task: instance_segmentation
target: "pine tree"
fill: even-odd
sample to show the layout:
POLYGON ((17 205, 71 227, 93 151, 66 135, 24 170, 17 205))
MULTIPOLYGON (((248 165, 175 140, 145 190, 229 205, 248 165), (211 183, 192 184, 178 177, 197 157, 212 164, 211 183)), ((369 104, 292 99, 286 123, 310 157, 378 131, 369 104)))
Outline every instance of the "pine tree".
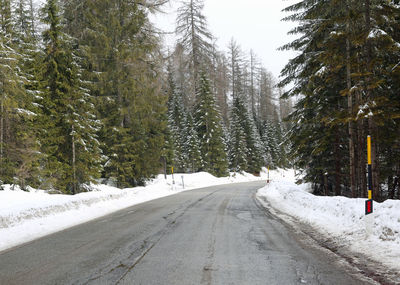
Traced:
POLYGON ((274 168, 278 166, 280 166, 278 161, 280 158, 279 144, 276 129, 271 121, 266 121, 264 124, 262 132, 262 138, 261 138, 263 145, 263 149, 265 154, 266 160, 266 164, 271 167, 269 168, 274 168))
MULTIPOLYGON (((0 179, 7 183, 18 183, 24 190, 27 183, 33 183, 32 179, 34 170, 37 169, 37 142, 33 131, 31 127, 36 114, 32 112, 32 97, 28 95, 24 88, 30 79, 26 74, 24 65, 25 57, 21 51, 23 50, 19 43, 25 40, 22 33, 19 32, 17 24, 13 16, 11 6, 11 1, 2 1, 0 4, 0 11, 1 15, 0 30, 1 43, 0 52, 0 70, 1 92, 0 103, 1 107, 0 118, 0 179)), ((32 56, 28 59, 32 60, 32 56)))
POLYGON ((6 183, 13 183, 13 179, 16 165, 12 158, 13 152, 13 144, 15 141, 15 133, 13 128, 17 118, 13 114, 13 109, 18 108, 17 99, 15 98, 21 97, 22 91, 19 85, 18 70, 18 54, 14 48, 12 42, 13 38, 11 16, 11 10, 10 1, 2 1, 0 4, 0 38, 0 85, 0 90, 1 94, 0 101, 0 171, 0 180, 6 183))
POLYGON ((210 89, 210 83, 204 72, 201 74, 200 81, 199 91, 197 94, 197 103, 195 108, 196 112, 194 116, 195 120, 196 129, 200 139, 200 146, 205 170, 217 176, 223 176, 227 174, 227 157, 225 152, 225 148, 223 140, 223 132, 220 115, 216 107, 215 99, 210 89))
POLYGON ((194 123, 194 120, 191 114, 189 113, 187 117, 187 134, 185 148, 186 146, 187 160, 187 164, 190 169, 191 167, 191 172, 193 173, 198 171, 203 168, 204 165, 203 162, 201 153, 200 142, 198 134, 196 130, 196 127, 194 123))
POLYGON ((39 161, 42 157, 39 151, 38 127, 37 123, 40 115, 40 109, 37 103, 41 93, 39 89, 38 74, 38 65, 40 52, 37 37, 34 26, 36 20, 32 11, 32 1, 20 0, 14 2, 13 22, 15 35, 14 42, 19 55, 19 75, 22 79, 23 85, 23 95, 19 104, 20 113, 25 115, 20 117, 19 130, 20 137, 17 141, 17 150, 21 159, 16 171, 16 176, 22 189, 28 184, 34 187, 39 185, 40 173, 39 161))
POLYGON ((242 51, 240 47, 233 38, 231 40, 228 47, 230 75, 231 85, 232 98, 236 98, 240 93, 242 97, 244 92, 243 79, 243 70, 244 60, 242 51))
MULTIPOLYGON (((307 168, 308 176, 317 186, 323 184, 321 175, 334 166, 329 172, 335 179, 327 179, 329 183, 335 182, 335 193, 341 193, 340 180, 344 180, 350 188, 351 197, 366 196, 365 165, 365 139, 368 131, 376 138, 381 138, 386 131, 384 125, 390 126, 393 120, 381 115, 388 112, 389 93, 394 90, 392 82, 393 75, 387 67, 396 65, 396 52, 397 48, 394 30, 398 23, 394 20, 399 11, 386 1, 364 1, 362 7, 354 1, 332 1, 317 3, 305 0, 289 7, 285 10, 295 12, 288 20, 296 20, 302 24, 291 32, 302 36, 284 47, 300 51, 299 55, 290 61, 282 73, 285 77, 280 86, 296 80, 296 87, 291 89, 286 95, 302 95, 309 98, 300 101, 304 104, 297 104, 298 112, 292 119, 304 121, 311 105, 318 115, 307 119, 307 127, 313 130, 298 130, 290 136, 298 142, 298 136, 307 135, 312 139, 315 150, 308 163, 314 165, 314 169, 307 168), (348 125, 345 137, 349 138, 346 158, 348 166, 343 166, 343 159, 338 159, 342 153, 343 143, 339 134, 343 132, 344 123, 348 125), (348 172, 347 179, 341 179, 343 172, 348 172), (324 137, 318 136, 321 131, 326 132, 324 137), (342 96, 347 96, 345 103, 342 96)), ((383 156, 377 156, 378 145, 376 143, 373 147, 373 179, 375 199, 380 199, 378 166, 384 161, 383 156)), ((293 143, 299 153, 303 152, 310 155, 309 146, 300 147, 293 143)), ((385 145, 385 140, 379 140, 380 144, 385 145)))
POLYGON ((246 136, 243 127, 242 115, 240 114, 243 110, 239 97, 236 97, 233 103, 233 106, 231 111, 230 130, 230 139, 229 152, 230 170, 237 172, 246 171, 248 167, 248 162, 247 160, 249 152, 246 142, 246 136))
POLYGON ((93 181, 99 174, 100 151, 99 144, 95 134, 99 127, 94 114, 94 106, 91 101, 91 97, 80 78, 81 70, 78 51, 73 50, 71 40, 62 32, 61 19, 57 0, 48 0, 42 11, 45 16, 42 21, 50 26, 43 34, 45 49, 45 54, 42 65, 43 70, 41 83, 43 90, 42 110, 43 116, 42 122, 44 129, 42 143, 43 151, 46 155, 46 181, 49 187, 56 187, 65 192, 74 194, 81 191, 82 185, 93 181))
POLYGON ((213 54, 215 59, 215 69, 213 79, 214 77, 214 86, 217 104, 221 111, 222 119, 223 117, 224 126, 229 126, 229 108, 228 104, 229 88, 230 83, 229 78, 228 58, 221 52, 216 51, 215 50, 213 54))
MULTIPOLYGON (((234 100, 233 104, 232 117, 232 130, 235 134, 234 138, 231 133, 231 138, 238 148, 233 151, 236 153, 237 160, 242 154, 244 149, 246 167, 245 170, 251 173, 258 173, 263 165, 263 161, 261 147, 261 140, 252 117, 245 104, 241 96, 237 96, 234 100), (245 148, 241 145, 244 143, 245 148), (244 139, 244 142, 241 141, 244 139)), ((239 161, 243 161, 242 157, 239 161)), ((240 162, 244 165, 244 162, 240 162)))
POLYGON ((187 134, 188 130, 187 125, 187 117, 185 108, 183 104, 183 97, 181 93, 177 90, 176 86, 171 69, 171 65, 169 65, 168 80, 169 97, 168 104, 168 116, 169 128, 171 131, 171 138, 173 142, 174 148, 174 159, 173 164, 176 170, 180 172, 185 172, 187 167, 188 158, 186 142, 187 142, 187 134))
POLYGON ((159 64, 158 44, 159 40, 155 35, 154 28, 150 23, 147 14, 159 3, 153 2, 140 3, 125 0, 117 1, 106 1, 100 0, 86 1, 66 1, 65 5, 69 8, 66 15, 67 23, 67 29, 73 37, 77 38, 86 51, 87 68, 85 79, 94 82, 90 90, 98 99, 96 105, 102 124, 99 136, 104 156, 104 178, 115 178, 119 187, 127 187, 145 183, 146 179, 153 177, 160 169, 160 159, 164 151, 164 139, 166 124, 166 98, 161 91, 161 72, 159 64))
POLYGON ((188 157, 186 144, 187 140, 187 132, 188 134, 186 111, 185 113, 184 107, 181 100, 179 100, 180 96, 175 95, 171 101, 172 106, 170 118, 170 128, 172 132, 173 142, 174 140, 175 157, 174 164, 177 171, 185 172, 187 165, 188 157))
POLYGON ((205 17, 203 14, 204 4, 204 0, 189 0, 182 2, 182 6, 178 10, 176 32, 180 37, 178 41, 189 54, 189 59, 188 63, 192 86, 191 94, 186 94, 193 103, 195 94, 199 86, 200 70, 206 68, 211 54, 212 47, 211 42, 212 36, 207 27, 207 22, 205 17))

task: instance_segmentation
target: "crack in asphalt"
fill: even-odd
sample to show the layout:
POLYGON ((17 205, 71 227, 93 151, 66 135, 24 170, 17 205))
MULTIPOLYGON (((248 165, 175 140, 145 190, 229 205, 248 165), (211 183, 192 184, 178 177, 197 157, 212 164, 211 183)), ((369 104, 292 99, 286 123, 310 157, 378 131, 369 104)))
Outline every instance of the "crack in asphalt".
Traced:
POLYGON ((213 271, 217 271, 217 269, 213 268, 214 262, 215 250, 216 240, 216 236, 217 224, 220 219, 225 213, 225 211, 230 200, 229 198, 226 198, 221 204, 218 209, 218 214, 215 218, 212 225, 211 235, 208 246, 208 254, 207 258, 208 262, 207 263, 203 268, 202 276, 201 280, 201 284, 205 284, 210 285, 212 284, 212 273, 213 271))

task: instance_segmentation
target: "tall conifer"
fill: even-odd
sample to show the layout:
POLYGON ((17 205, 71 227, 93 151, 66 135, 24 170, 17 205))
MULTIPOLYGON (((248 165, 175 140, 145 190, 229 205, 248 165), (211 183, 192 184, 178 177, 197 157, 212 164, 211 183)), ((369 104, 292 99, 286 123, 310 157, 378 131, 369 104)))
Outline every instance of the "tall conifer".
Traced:
POLYGON ((197 95, 197 103, 195 108, 196 112, 194 116, 197 131, 200 141, 202 157, 204 164, 204 170, 208 171, 213 174, 219 176, 223 176, 227 174, 228 163, 223 139, 223 131, 221 123, 221 118, 216 106, 215 100, 213 95, 211 92, 210 83, 205 73, 202 73, 200 79, 200 86, 197 95))

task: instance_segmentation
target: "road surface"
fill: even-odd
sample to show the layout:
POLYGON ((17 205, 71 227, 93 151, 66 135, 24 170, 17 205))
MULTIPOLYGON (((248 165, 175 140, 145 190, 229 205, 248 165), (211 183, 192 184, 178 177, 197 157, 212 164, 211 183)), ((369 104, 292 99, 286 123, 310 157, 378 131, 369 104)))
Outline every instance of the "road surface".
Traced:
POLYGON ((145 285, 154 284, 240 284, 367 284, 362 282, 334 256, 309 245, 278 220, 257 204, 254 196, 257 190, 263 186, 263 182, 252 182, 211 187, 186 192, 138 205, 52 235, 40 239, 16 248, 0 253, 0 284, 141 284, 145 285))

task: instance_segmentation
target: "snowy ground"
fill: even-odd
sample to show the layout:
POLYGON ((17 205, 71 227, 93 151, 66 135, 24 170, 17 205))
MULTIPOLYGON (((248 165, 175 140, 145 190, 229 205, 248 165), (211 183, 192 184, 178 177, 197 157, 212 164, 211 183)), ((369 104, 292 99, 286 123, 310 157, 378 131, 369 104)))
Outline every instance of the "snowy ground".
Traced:
POLYGON ((382 203, 374 203, 374 213, 372 217, 372 234, 366 235, 365 199, 351 199, 343 197, 320 197, 309 193, 310 187, 306 185, 296 185, 293 170, 274 174, 272 183, 258 191, 258 199, 267 207, 271 207, 281 213, 281 217, 291 222, 298 221, 308 224, 318 231, 327 240, 333 240, 337 245, 342 246, 357 255, 362 254, 388 268, 393 272, 400 272, 400 201, 389 200, 382 203))
MULTIPOLYGON (((5 190, 0 191, 0 251, 70 227, 94 219, 130 206, 192 189, 222 184, 252 181, 262 179, 249 174, 238 174, 223 178, 217 178, 207 173, 198 173, 194 174, 174 174, 176 184, 172 185, 172 176, 168 176, 166 181, 162 174, 145 187, 140 187, 122 190, 104 185, 93 186, 95 191, 72 196, 68 195, 48 194, 44 191, 32 189, 28 192, 22 191, 16 187, 13 191, 9 185, 4 185, 5 190), (183 190, 182 177, 185 185, 183 190)), ((265 177, 265 172, 260 176, 265 177)))

